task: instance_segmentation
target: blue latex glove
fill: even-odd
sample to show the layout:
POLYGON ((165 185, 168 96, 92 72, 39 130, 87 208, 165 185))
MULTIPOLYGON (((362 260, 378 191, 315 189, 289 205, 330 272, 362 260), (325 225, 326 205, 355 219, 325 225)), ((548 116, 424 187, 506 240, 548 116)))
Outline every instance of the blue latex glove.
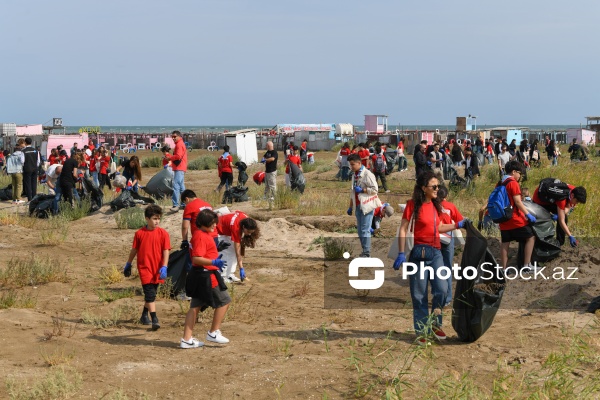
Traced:
POLYGON ((347 213, 350 217, 352 214, 352 207, 349 207, 347 211, 347 213))
POLYGON ((388 203, 383 203, 382 206, 384 208, 390 206, 390 204, 388 203))
POLYGON ((463 226, 468 222, 470 222, 470 220, 466 218, 456 223, 456 227, 461 229, 465 227, 463 226))
POLYGON ((578 246, 578 242, 575 237, 571 235, 570 237, 569 235, 569 239, 571 247, 576 247, 578 246))
POLYGON ((362 193, 363 191, 362 187, 358 186, 355 186, 354 189, 355 193, 362 193))
POLYGON ((218 258, 211 261, 211 265, 212 265, 218 268, 220 272, 222 272, 224 267, 227 265, 226 261, 222 260, 222 253, 218 258))
POLYGON ((130 191, 131 191, 133 190, 133 186, 127 186, 126 185, 125 190, 130 191))
POLYGON ((163 169, 167 169, 168 168, 168 164, 166 164, 163 168, 163 169))
POLYGON ((369 229, 371 236, 374 232, 374 229, 373 228, 369 228, 369 229))
POLYGON ((531 223, 535 223, 537 220, 532 214, 528 213, 527 215, 526 213, 526 217, 531 223))
POLYGON ((131 275, 131 270, 132 264, 128 262, 125 265, 124 270, 123 268, 123 273, 125 277, 130 277, 131 275))
POLYGON ((558 219, 558 215, 556 214, 551 214, 551 218, 553 221, 557 221, 558 219))
POLYGON ((246 276, 244 268, 240 268, 240 278, 242 282, 246 279, 246 276))
POLYGON ((406 258, 404 253, 398 253, 398 255, 393 265, 394 270, 398 270, 401 268, 402 264, 406 262, 406 258))
POLYGON ((159 270, 159 278, 162 280, 166 279, 167 275, 167 266, 162 266, 159 270))
POLYGON ((261 159, 261 163, 266 163, 266 159, 264 157, 261 159))
POLYGON ((431 161, 427 161, 427 166, 431 166, 432 165, 431 161))
POLYGON ((116 176, 120 175, 120 173, 121 172, 117 171, 115 173, 116 176))

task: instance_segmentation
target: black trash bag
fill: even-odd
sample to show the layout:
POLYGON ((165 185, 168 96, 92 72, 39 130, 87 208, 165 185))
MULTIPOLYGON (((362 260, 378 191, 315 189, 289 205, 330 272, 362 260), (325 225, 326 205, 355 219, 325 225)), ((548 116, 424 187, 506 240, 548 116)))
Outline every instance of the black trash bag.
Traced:
POLYGON ((52 213, 52 205, 55 197, 54 195, 38 194, 29 202, 29 216, 33 216, 39 218, 48 218, 52 213))
POLYGON ((97 211, 103 206, 103 198, 104 194, 102 190, 94 184, 91 178, 83 178, 82 181, 84 192, 84 198, 90 198, 90 208, 89 213, 97 211))
POLYGON ((242 202, 250 200, 247 194, 248 187, 232 187, 224 192, 222 203, 226 204, 236 202, 242 202))
POLYGON ((110 207, 113 212, 126 208, 135 207, 137 203, 136 203, 131 191, 122 190, 119 196, 110 202, 110 207))
POLYGON ((237 180, 239 188, 240 187, 246 186, 245 185, 248 180, 248 175, 246 171, 239 171, 238 176, 238 180, 237 180))
MULTIPOLYGON (((524 206, 536 219, 536 223, 531 225, 535 236, 535 243, 531 258, 531 262, 546 262, 554 259, 560 256, 562 250, 559 242, 555 237, 555 223, 551 218, 551 214, 543 207, 531 201, 523 201, 524 206)), ((517 259, 519 268, 524 265, 524 243, 519 243, 517 259)))
POLYGON ((191 267, 191 259, 189 255, 189 249, 182 249, 173 252, 170 254, 167 269, 167 277, 171 279, 172 284, 171 291, 171 297, 175 297, 180 293, 185 290, 187 272, 191 267))
POLYGON ((466 188, 467 188, 470 183, 470 179, 466 179, 460 176, 454 167, 450 167, 448 171, 449 189, 456 190, 460 190, 466 188))
POLYGON ((598 310, 600 309, 600 296, 593 298, 592 300, 588 306, 586 311, 590 313, 594 313, 598 310))
POLYGON ((396 160, 397 152, 396 150, 387 150, 385 153, 386 169, 385 174, 388 175, 392 173, 394 168, 396 164, 396 160))
POLYGON ((172 196, 173 192, 173 172, 168 169, 163 169, 152 177, 148 182, 143 188, 144 191, 151 196, 157 199, 161 199, 172 196))
POLYGON ((0 189, 0 201, 12 200, 12 184, 9 184, 8 186, 2 189, 0 189))
POLYGON ((480 338, 490 327, 499 308, 506 284, 502 270, 496 269, 497 262, 488 248, 487 240, 475 228, 470 221, 464 225, 467 232, 461 263, 461 267, 472 266, 478 269, 478 275, 473 279, 467 279, 462 276, 462 268, 458 275, 463 279, 457 279, 454 295, 452 318, 452 325, 460 340, 466 342, 473 342, 480 338), (481 266, 486 261, 486 269, 492 273, 482 272, 481 266))
POLYGON ((292 191, 297 190, 303 195, 306 183, 306 180, 303 174, 298 165, 290 163, 290 177, 291 189, 292 191))
POLYGON ((143 204, 141 205, 148 204, 155 204, 155 200, 153 198, 149 197, 141 196, 138 192, 130 191, 131 195, 136 203, 137 204, 143 204))

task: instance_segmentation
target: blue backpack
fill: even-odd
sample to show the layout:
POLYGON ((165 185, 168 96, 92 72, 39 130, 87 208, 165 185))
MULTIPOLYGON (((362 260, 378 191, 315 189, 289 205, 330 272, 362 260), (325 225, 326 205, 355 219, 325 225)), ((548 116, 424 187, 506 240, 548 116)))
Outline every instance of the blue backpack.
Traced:
POLYGON ((513 209, 505 186, 509 183, 509 179, 507 179, 499 185, 493 190, 488 199, 488 213, 494 223, 502 223, 510 220, 513 215, 513 209))

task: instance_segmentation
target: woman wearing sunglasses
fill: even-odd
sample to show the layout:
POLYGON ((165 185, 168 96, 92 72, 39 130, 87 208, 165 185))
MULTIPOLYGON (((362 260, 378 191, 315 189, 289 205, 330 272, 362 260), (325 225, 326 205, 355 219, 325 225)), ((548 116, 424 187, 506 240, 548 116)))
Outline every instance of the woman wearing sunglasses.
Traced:
POLYGON ((411 200, 407 202, 402 219, 398 241, 399 253, 393 266, 397 271, 407 260, 404 252, 405 248, 405 240, 410 223, 414 237, 414 246, 407 261, 418 266, 418 272, 409 276, 410 290, 413 307, 413 321, 419 344, 428 344, 427 338, 432 332, 440 341, 447 338, 442 329, 442 318, 441 311, 445 304, 447 295, 447 281, 437 278, 437 270, 444 265, 439 234, 463 227, 465 220, 452 224, 442 224, 442 200, 438 195, 438 191, 441 186, 435 174, 430 171, 422 173, 418 176, 411 200), (428 298, 428 287, 431 281, 432 303, 431 314, 434 314, 433 320, 429 323, 428 298), (435 272, 433 276, 425 270, 424 279, 421 279, 421 262, 426 266, 432 267, 435 272), (414 224, 410 222, 414 218, 414 224))

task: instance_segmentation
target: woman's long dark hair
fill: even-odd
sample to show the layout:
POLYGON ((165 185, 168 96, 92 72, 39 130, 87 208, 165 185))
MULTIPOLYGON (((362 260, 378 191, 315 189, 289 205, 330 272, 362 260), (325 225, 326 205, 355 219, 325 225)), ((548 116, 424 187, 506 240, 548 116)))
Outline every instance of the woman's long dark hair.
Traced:
MULTIPOLYGON (((415 186, 413 192, 412 199, 414 203, 414 219, 417 220, 419 211, 422 205, 426 200, 425 193, 422 188, 424 186, 428 186, 429 182, 433 179, 438 179, 436 175, 431 171, 425 171, 418 175, 415 186)), ((438 213, 438 214, 442 213, 441 199, 439 196, 431 199, 438 213)))
POLYGON ((142 175, 140 163, 139 158, 136 156, 132 156, 127 164, 127 167, 131 168, 133 170, 135 178, 139 181, 143 180, 142 179, 142 175), (134 162, 134 166, 132 168, 130 165, 131 162, 134 162))
POLYGON ((257 240, 260 236, 260 230, 255 220, 251 218, 244 218, 240 223, 240 229, 244 229, 253 230, 253 234, 245 235, 241 238, 241 255, 244 256, 246 247, 254 248, 257 240))

